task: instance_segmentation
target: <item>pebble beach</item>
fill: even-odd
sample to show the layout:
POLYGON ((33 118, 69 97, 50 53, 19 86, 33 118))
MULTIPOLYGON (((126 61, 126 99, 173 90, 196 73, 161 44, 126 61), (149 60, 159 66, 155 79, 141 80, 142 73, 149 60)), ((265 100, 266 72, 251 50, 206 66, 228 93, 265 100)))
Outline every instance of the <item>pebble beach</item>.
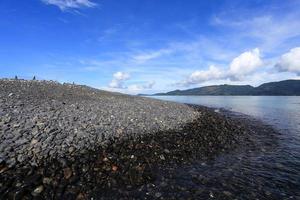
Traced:
MULTIPOLYGON (((33 81, 2 79, 0 85, 0 199, 142 199, 178 199, 176 185, 172 185, 165 176, 174 166, 183 165, 198 160, 207 160, 217 155, 236 148, 245 138, 248 134, 247 126, 240 122, 219 114, 208 108, 169 102, 147 98, 103 91, 85 86, 70 84, 63 84, 51 81, 33 81), (158 188, 164 188, 171 192, 167 196, 158 188)), ((199 195, 199 191, 189 191, 186 197, 195 198, 199 195)), ((228 193, 221 193, 224 197, 228 197, 228 193)))

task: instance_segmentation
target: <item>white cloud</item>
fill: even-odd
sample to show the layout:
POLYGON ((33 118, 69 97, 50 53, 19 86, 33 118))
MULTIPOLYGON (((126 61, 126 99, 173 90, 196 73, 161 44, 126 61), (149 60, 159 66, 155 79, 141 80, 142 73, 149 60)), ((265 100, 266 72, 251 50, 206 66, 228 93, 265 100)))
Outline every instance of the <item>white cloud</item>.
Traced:
POLYGON ((219 68, 212 65, 206 70, 197 70, 190 74, 187 79, 178 83, 178 85, 186 86, 205 82, 215 80, 221 80, 230 79, 236 81, 241 80, 247 76, 252 74, 256 72, 258 68, 262 66, 263 62, 260 56, 260 52, 258 48, 253 49, 253 50, 245 52, 234 58, 230 64, 228 69, 227 70, 223 70, 219 68))
POLYGON ((124 88, 125 86, 124 87, 124 82, 130 78, 130 75, 127 73, 121 72, 117 72, 113 74, 113 78, 111 82, 109 83, 109 87, 114 88, 124 88))
POLYGON ((45 3, 50 5, 54 5, 58 7, 62 10, 72 9, 76 9, 84 7, 95 7, 97 4, 89 0, 41 0, 45 3))
POLYGON ((196 84, 207 81, 211 80, 215 80, 222 79, 224 78, 225 72, 224 72, 218 68, 212 65, 213 66, 210 66, 208 70, 198 70, 194 72, 185 80, 179 83, 179 85, 187 86, 189 85, 196 84))
POLYGON ((155 82, 154 81, 150 81, 144 84, 135 84, 125 85, 125 82, 129 80, 130 78, 130 77, 129 73, 121 72, 117 72, 113 74, 113 78, 111 82, 109 84, 109 90, 114 91, 129 93, 136 93, 141 91, 146 90, 152 89, 155 84, 155 82))
POLYGON ((127 73, 122 72, 118 72, 113 75, 114 79, 122 81, 123 80, 128 80, 130 77, 131 76, 127 73))
POLYGON ((300 47, 297 47, 290 50, 290 51, 282 55, 278 62, 275 66, 279 71, 286 72, 293 72, 299 75, 300 75, 300 47))
POLYGON ((233 59, 233 60, 230 64, 229 73, 228 75, 233 78, 238 80, 242 78, 243 76, 248 75, 254 72, 260 67, 263 65, 263 62, 260 57, 260 52, 258 48, 255 48, 255 49, 243 53, 237 57, 233 59))

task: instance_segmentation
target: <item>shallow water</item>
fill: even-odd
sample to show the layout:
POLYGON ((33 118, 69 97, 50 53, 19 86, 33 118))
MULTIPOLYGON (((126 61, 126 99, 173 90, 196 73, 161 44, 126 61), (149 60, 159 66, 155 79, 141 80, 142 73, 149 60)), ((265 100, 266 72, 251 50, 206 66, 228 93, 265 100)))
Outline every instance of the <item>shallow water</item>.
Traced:
POLYGON ((201 161, 195 163, 178 169, 174 178, 176 184, 195 189, 199 194, 199 198, 207 198, 250 199, 300 199, 300 97, 245 96, 155 96, 154 98, 185 103, 202 105, 215 108, 223 108, 233 112, 235 117, 244 118, 245 115, 256 118, 266 124, 270 125, 279 132, 275 135, 269 135, 267 131, 260 131, 253 136, 255 143, 254 147, 245 146, 233 151, 217 157, 213 160, 205 162, 201 161))

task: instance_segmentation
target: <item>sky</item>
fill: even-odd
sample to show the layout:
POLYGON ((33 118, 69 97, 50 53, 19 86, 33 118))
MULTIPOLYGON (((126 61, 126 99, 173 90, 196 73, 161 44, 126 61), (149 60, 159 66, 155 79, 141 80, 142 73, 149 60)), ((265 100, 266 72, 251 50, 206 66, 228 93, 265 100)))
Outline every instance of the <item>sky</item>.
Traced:
POLYGON ((132 94, 142 93, 146 94, 181 89, 185 89, 218 84, 248 84, 257 86, 265 82, 278 81, 288 79, 300 79, 300 0, 211 0, 207 1, 191 0, 129 0, 123 1, 113 0, 0 0, 0 78, 10 78, 16 75, 21 78, 29 79, 35 76, 40 79, 83 84, 101 89, 132 94))

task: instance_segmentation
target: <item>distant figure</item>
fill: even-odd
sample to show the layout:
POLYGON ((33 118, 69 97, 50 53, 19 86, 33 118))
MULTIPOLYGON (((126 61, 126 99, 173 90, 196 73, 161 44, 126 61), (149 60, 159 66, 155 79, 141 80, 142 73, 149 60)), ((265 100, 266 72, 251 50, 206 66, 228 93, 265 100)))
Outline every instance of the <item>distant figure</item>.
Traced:
POLYGON ((18 78, 19 77, 15 76, 15 80, 18 80, 18 78))
POLYGON ((36 80, 36 77, 34 75, 33 80, 36 80))

